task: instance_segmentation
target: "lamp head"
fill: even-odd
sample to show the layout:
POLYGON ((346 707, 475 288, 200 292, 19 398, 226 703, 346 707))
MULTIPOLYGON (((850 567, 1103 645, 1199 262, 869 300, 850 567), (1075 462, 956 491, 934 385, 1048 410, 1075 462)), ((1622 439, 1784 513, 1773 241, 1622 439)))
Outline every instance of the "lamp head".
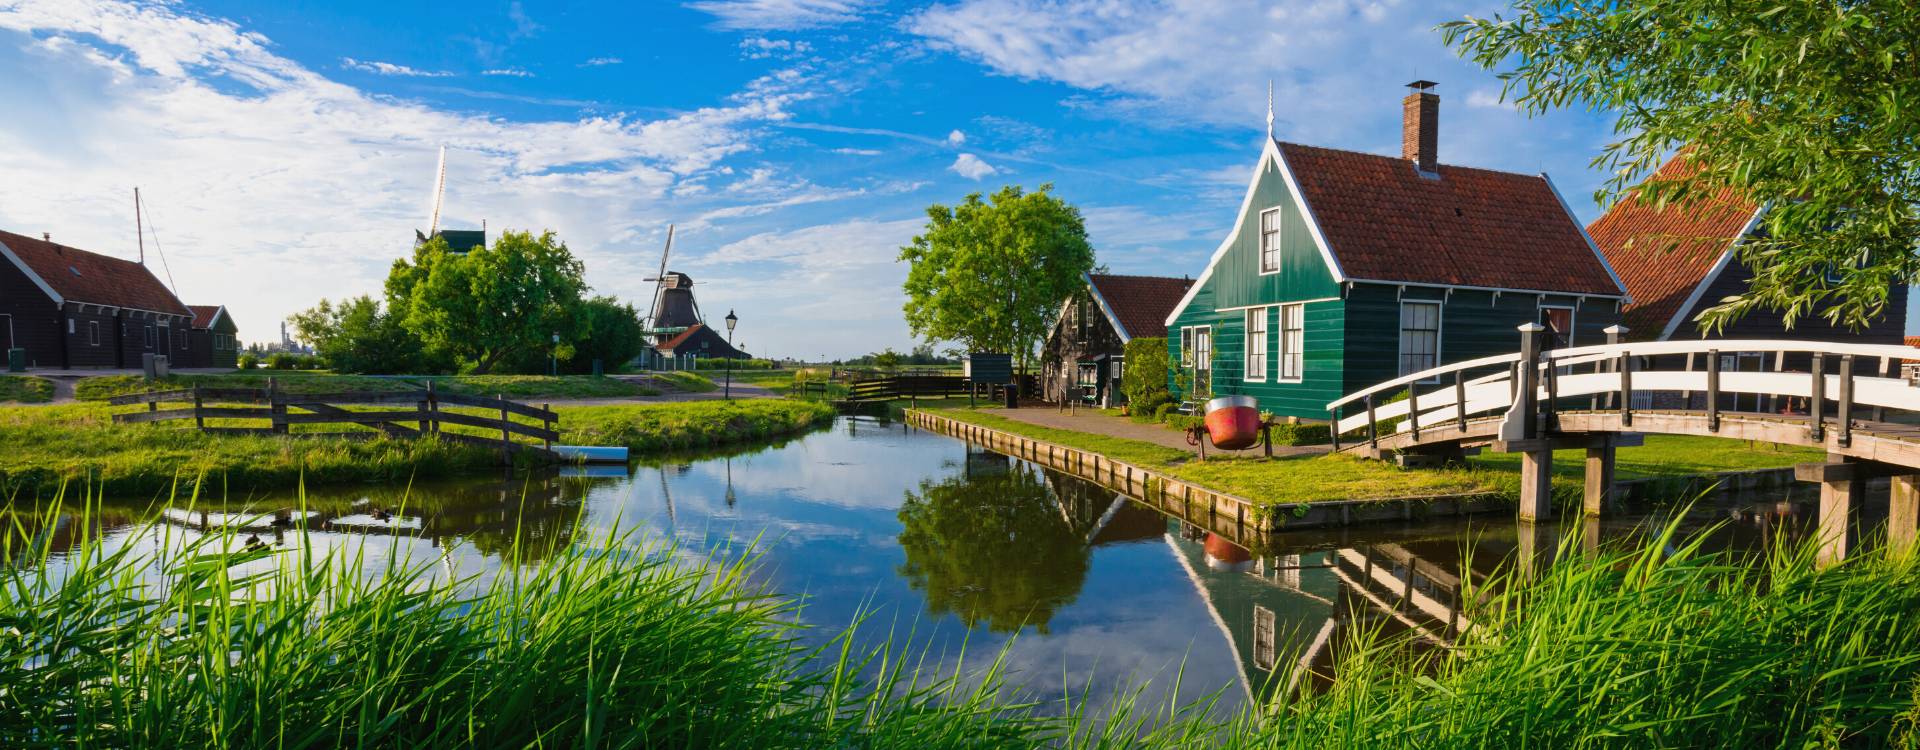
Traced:
POLYGON ((732 332, 737 324, 738 318, 731 309, 724 320, 728 331, 732 332))

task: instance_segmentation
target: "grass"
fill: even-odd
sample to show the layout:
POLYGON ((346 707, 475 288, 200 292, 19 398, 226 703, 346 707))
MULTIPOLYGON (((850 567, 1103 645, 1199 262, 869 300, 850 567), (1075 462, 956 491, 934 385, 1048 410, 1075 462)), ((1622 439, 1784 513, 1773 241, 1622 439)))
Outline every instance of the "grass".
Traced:
MULTIPOLYGON (((5 460, 0 462, 0 494, 16 491, 46 496, 64 479, 89 477, 112 495, 150 494, 169 488, 177 477, 204 474, 221 477, 232 492, 291 488, 303 478, 313 486, 439 478, 496 470, 499 454, 493 449, 436 440, 311 438, 204 434, 180 423, 113 424, 110 414, 128 409, 91 403, 53 406, 0 407, 0 446, 4 446, 5 460)), ((755 399, 729 402, 557 407, 562 444, 624 445, 638 452, 734 444, 801 432, 832 419, 832 410, 826 405, 774 399, 755 399)), ((335 425, 303 426, 314 431, 343 429, 335 425)), ((482 432, 450 425, 448 431, 482 432)))
POLYGON ((32 376, 0 375, 0 402, 43 403, 51 401, 54 395, 54 384, 48 379, 32 376))
POLYGON ((668 371, 654 374, 655 380, 663 382, 678 391, 693 393, 711 392, 721 387, 709 378, 698 373, 687 371, 668 371))
POLYGON ((0 618, 10 634, 0 645, 0 745, 198 748, 469 747, 1037 747, 1068 734, 1068 722, 1041 717, 998 685, 996 660, 981 681, 931 671, 896 650, 855 650, 851 628, 821 648, 801 644, 799 605, 753 584, 749 561, 724 556, 692 559, 628 532, 604 532, 529 566, 507 566, 489 579, 445 580, 436 562, 415 566, 357 544, 351 552, 302 543, 298 553, 248 546, 228 531, 186 538, 165 526, 134 530, 136 538, 173 538, 158 545, 114 545, 93 537, 58 553, 20 529, 54 526, 51 514, 17 521, 7 534, 9 565, 0 570, 0 618))
MULTIPOLYGON (((1470 466, 1432 469, 1403 469, 1386 462, 1336 455, 1266 459, 1229 457, 1195 461, 1189 452, 1142 441, 1039 426, 1001 416, 990 410, 943 409, 941 415, 1024 436, 1099 453, 1264 505, 1342 500, 1384 500, 1445 495, 1494 494, 1517 499, 1519 460, 1514 454, 1484 454, 1471 460, 1470 466)), ((1784 467, 1818 459, 1823 454, 1813 450, 1689 436, 1648 436, 1645 446, 1619 449, 1616 468, 1618 479, 1683 477, 1725 471, 1784 467)), ((1554 488, 1557 503, 1576 504, 1583 487, 1584 454, 1581 450, 1556 452, 1554 488)))
POLYGON ((304 372, 273 371, 224 374, 196 374, 176 375, 150 382, 140 375, 121 375, 90 377, 78 380, 75 391, 76 399, 86 401, 104 400, 118 395, 190 387, 196 384, 208 387, 233 388, 263 388, 271 376, 283 391, 291 393, 350 393, 409 390, 423 387, 431 379, 437 389, 455 393, 489 396, 500 394, 510 399, 627 397, 658 395, 658 390, 620 379, 582 375, 557 376, 474 375, 414 377, 380 377, 304 372))

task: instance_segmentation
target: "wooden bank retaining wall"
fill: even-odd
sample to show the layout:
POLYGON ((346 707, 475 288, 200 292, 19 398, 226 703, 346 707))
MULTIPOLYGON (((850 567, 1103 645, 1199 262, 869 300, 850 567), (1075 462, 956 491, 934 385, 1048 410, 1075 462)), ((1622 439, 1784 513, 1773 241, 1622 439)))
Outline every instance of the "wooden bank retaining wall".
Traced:
POLYGON ((1094 482, 1223 535, 1245 547, 1259 536, 1285 530, 1335 527, 1385 521, 1399 521, 1513 510, 1513 501, 1496 495, 1430 496, 1377 500, 1350 500, 1279 504, 1263 507, 1250 500, 1189 483, 1160 472, 1113 459, 1102 454, 1043 441, 946 417, 926 410, 908 410, 905 419, 910 425, 956 438, 1094 482))

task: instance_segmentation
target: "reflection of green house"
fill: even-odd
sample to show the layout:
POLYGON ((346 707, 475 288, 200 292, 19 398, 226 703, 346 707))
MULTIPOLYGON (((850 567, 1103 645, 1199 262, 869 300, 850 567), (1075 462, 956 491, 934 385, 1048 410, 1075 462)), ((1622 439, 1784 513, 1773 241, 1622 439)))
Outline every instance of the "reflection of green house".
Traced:
POLYGON ((1547 177, 1440 164, 1437 160, 1438 99, 1422 81, 1404 102, 1403 154, 1399 158, 1266 140, 1233 228, 1167 321, 1174 390, 1188 400, 1207 395, 1245 394, 1257 397, 1262 408, 1282 415, 1325 417, 1325 404, 1364 386, 1445 364, 1513 351, 1518 345, 1517 325, 1539 321, 1555 331, 1559 345, 1600 343, 1604 328, 1617 322, 1628 294, 1547 177))

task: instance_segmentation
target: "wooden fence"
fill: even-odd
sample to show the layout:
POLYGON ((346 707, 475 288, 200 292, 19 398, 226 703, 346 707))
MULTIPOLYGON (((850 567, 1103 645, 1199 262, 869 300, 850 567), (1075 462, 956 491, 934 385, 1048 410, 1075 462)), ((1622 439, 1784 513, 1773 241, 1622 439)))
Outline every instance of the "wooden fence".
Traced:
POLYGON ((552 444, 557 438, 558 415, 545 406, 536 407, 500 398, 437 392, 430 381, 425 390, 327 393, 287 393, 270 378, 266 388, 212 388, 203 386, 116 396, 108 401, 113 406, 145 405, 145 410, 113 415, 113 422, 123 424, 192 420, 196 429, 217 434, 284 435, 366 438, 378 435, 412 438, 430 434, 445 440, 499 448, 504 463, 516 452, 532 452, 543 458, 553 457, 552 444), (291 432, 293 425, 357 425, 371 430, 291 432), (443 431, 444 424, 480 429, 488 434, 443 431), (245 420, 257 424, 208 426, 207 420, 245 420), (486 408, 487 414, 450 411, 446 407, 486 408), (350 410, 348 406, 386 406, 382 409, 350 410), (539 425, 512 419, 516 416, 539 421, 539 425))

